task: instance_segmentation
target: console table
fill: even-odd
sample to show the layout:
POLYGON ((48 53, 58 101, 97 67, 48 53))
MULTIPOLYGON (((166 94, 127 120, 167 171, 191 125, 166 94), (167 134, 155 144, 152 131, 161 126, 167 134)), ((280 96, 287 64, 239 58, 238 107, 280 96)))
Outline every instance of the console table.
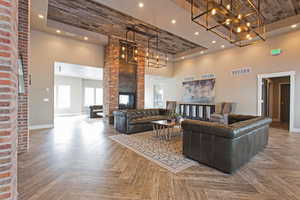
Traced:
POLYGON ((215 104, 209 103, 179 103, 179 112, 184 118, 191 119, 199 120, 204 121, 208 121, 210 117, 211 114, 215 112, 215 104))

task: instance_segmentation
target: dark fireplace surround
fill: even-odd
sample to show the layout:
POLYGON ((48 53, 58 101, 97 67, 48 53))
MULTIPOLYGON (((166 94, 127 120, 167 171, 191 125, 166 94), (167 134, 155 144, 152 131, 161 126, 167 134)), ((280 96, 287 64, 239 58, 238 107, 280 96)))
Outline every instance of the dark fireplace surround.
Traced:
POLYGON ((119 78, 119 100, 118 98, 119 104, 119 109, 123 110, 126 109, 136 109, 137 86, 137 64, 129 63, 125 62, 125 60, 121 58, 118 59, 120 59, 119 78))

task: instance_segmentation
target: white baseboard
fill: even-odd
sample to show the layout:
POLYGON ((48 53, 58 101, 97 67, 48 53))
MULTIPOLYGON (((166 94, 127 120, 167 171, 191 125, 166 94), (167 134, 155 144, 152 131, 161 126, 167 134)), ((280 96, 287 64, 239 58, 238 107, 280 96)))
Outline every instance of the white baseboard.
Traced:
POLYGON ((54 128, 54 124, 45 124, 43 125, 37 125, 29 126, 29 130, 33 130, 44 129, 49 129, 54 128))
POLYGON ((300 129, 298 128, 293 128, 291 132, 296 133, 300 133, 300 129))
POLYGON ((55 117, 60 117, 73 116, 83 115, 86 113, 66 113, 64 114, 55 114, 55 117))

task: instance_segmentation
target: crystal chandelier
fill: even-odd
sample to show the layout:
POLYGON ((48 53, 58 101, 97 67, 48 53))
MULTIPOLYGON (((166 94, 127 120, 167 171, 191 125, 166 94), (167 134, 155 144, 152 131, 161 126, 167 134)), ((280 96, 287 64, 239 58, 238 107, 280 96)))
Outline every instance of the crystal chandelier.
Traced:
POLYGON ((191 9, 192 21, 203 27, 207 30, 212 32, 216 34, 220 37, 239 47, 247 46, 255 43, 259 41, 265 41, 265 28, 264 17, 261 12, 261 0, 256 0, 257 3, 255 3, 251 0, 191 0, 191 9))

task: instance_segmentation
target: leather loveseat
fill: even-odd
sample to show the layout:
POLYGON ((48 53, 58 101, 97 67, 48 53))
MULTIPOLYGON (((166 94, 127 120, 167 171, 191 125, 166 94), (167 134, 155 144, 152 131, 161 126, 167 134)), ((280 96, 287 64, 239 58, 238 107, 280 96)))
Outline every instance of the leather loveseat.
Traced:
POLYGON ((117 131, 128 134, 147 131, 152 130, 153 128, 150 122, 152 121, 161 120, 165 120, 169 119, 169 111, 165 109, 141 109, 137 110, 122 110, 116 111, 112 114, 114 114, 114 126, 117 131))
POLYGON ((250 116, 238 115, 229 115, 228 119, 229 121, 229 125, 225 125, 213 122, 205 122, 193 120, 187 120, 182 123, 183 133, 183 154, 187 157, 217 169, 226 173, 233 173, 246 163, 260 151, 264 149, 268 143, 269 124, 271 123, 271 119, 269 118, 250 116))

